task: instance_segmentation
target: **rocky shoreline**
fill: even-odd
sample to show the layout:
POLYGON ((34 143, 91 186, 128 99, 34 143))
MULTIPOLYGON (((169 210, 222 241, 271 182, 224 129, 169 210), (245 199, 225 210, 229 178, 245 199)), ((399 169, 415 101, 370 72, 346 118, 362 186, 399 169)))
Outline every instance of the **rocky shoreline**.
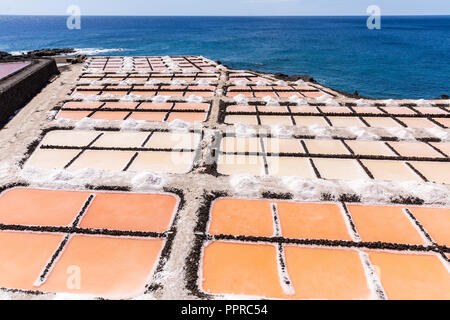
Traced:
POLYGON ((46 48, 45 49, 35 50, 29 51, 20 55, 13 55, 7 52, 4 52, 0 51, 0 60, 8 60, 12 59, 13 60, 26 59, 30 59, 46 57, 58 56, 60 55, 71 54, 75 52, 75 49, 71 48, 56 48, 52 49, 46 48))

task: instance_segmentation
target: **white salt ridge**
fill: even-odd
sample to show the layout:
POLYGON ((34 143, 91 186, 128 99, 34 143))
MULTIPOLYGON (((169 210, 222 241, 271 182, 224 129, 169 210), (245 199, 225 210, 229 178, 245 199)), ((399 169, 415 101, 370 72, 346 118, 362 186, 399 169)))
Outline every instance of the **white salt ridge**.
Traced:
POLYGON ((297 103, 302 99, 296 95, 291 95, 293 96, 289 97, 289 101, 293 103, 297 103))
POLYGON ((181 131, 185 132, 189 130, 190 124, 180 119, 175 119, 175 120, 169 123, 169 126, 170 130, 175 131, 181 131))
POLYGON ((154 79, 152 80, 150 80, 145 83, 145 86, 152 86, 159 83, 159 81, 154 79))
MULTIPOLYGON (((109 93, 107 94, 102 94, 100 97, 100 100, 110 100, 118 98, 116 97, 118 96, 109 93)), ((100 96, 93 96, 95 97, 99 97, 100 96)))
POLYGON ((130 95, 126 95, 122 97, 119 101, 122 102, 133 102, 137 100, 138 100, 139 96, 134 94, 128 94, 130 95))
POLYGON ((450 195, 448 186, 429 183, 412 181, 398 182, 394 182, 374 180, 354 180, 352 181, 346 181, 345 185, 351 189, 355 193, 361 196, 362 201, 371 203, 384 202, 391 202, 392 199, 400 196, 407 197, 411 196, 419 198, 423 200, 428 204, 441 205, 450 205, 450 195))
POLYGON ((321 139, 324 138, 331 138, 332 134, 331 132, 332 128, 327 126, 327 127, 314 124, 315 125, 308 126, 308 130, 312 132, 316 137, 317 138, 321 139))
POLYGON ((205 79, 201 79, 197 81, 197 84, 201 86, 209 86, 211 82, 209 80, 205 79))
POLYGON ((289 98, 290 102, 296 103, 298 107, 299 106, 307 106, 309 105, 307 100, 303 98, 297 97, 299 96, 294 95, 289 98))
POLYGON ((53 170, 45 169, 30 167, 29 166, 21 170, 19 174, 20 177, 30 184, 36 187, 44 187, 50 184, 55 188, 66 188, 70 190, 74 190, 74 185, 75 184, 71 183, 74 178, 73 172, 62 170, 53 170))
POLYGON ((327 95, 325 94, 315 99, 317 101, 321 103, 327 103, 329 101, 330 97, 327 95))
MULTIPOLYGON (((82 100, 86 102, 96 102, 100 100, 100 96, 96 95, 80 95, 82 96, 82 100)), ((77 96, 78 98, 78 93, 77 96)))
POLYGON ((370 131, 366 128, 358 127, 349 127, 345 129, 350 133, 350 134, 355 136, 357 140, 361 140, 372 141, 380 140, 380 136, 370 131))
POLYGON ((450 196, 449 187, 445 185, 436 184, 428 182, 405 181, 407 182, 401 182, 399 183, 405 194, 407 195, 409 194, 424 200, 425 202, 435 204, 448 204, 450 201, 450 196))
POLYGON ((410 141, 415 141, 414 130, 413 130, 410 128, 390 127, 392 128, 385 128, 386 131, 393 136, 394 136, 401 140, 410 141))
POLYGON ((106 182, 111 185, 129 186, 137 190, 149 190, 160 189, 164 184, 166 179, 162 176, 148 172, 142 172, 138 174, 134 172, 110 171, 105 171, 89 168, 78 170, 53 170, 30 167, 26 167, 18 173, 20 177, 34 187, 51 188, 71 190, 77 190, 83 187, 87 184, 104 184, 106 182))
POLYGON ((194 68, 185 68, 187 69, 183 69, 182 72, 184 74, 189 74, 196 73, 198 70, 194 68))
POLYGON ((393 185, 388 182, 373 180, 374 181, 364 180, 356 180, 352 181, 348 181, 346 184, 352 191, 352 192, 361 196, 361 200, 367 202, 390 202, 392 197, 393 196, 398 194, 398 187, 393 185))
POLYGON ((151 100, 156 103, 163 103, 167 102, 170 98, 170 96, 160 95, 154 97, 153 96, 151 100))
POLYGON ((276 126, 271 126, 271 134, 278 137, 287 138, 294 136, 292 135, 294 134, 292 129, 288 129, 287 127, 279 125, 274 125, 276 126))
POLYGON ((102 82, 97 80, 95 80, 89 83, 91 84, 88 85, 93 86, 97 86, 102 85, 102 82))
POLYGON ((330 194, 334 199, 338 199, 341 194, 355 194, 360 196, 362 202, 369 204, 392 203, 392 200, 400 196, 407 197, 416 197, 423 200, 426 204, 438 206, 446 206, 450 205, 450 187, 446 185, 413 181, 405 182, 394 182, 374 180, 358 180, 332 181, 320 179, 303 179, 299 177, 283 177, 282 180, 283 185, 293 192, 297 200, 312 201, 320 201, 323 194, 330 194))
POLYGON ((353 102, 357 104, 357 106, 369 106, 370 104, 367 100, 363 99, 359 99, 353 102))
POLYGON ((385 100, 384 102, 386 106, 390 107, 394 107, 399 106, 399 103, 398 102, 393 100, 394 99, 388 99, 390 100, 385 100))
POLYGON ((267 86, 268 84, 268 82, 267 81, 259 80, 256 82, 257 87, 258 86, 267 86))
POLYGON ((174 81, 173 79, 170 83, 171 85, 176 86, 182 85, 186 83, 186 80, 176 79, 174 81))
POLYGON ((133 190, 137 191, 141 190, 152 189, 161 189, 164 185, 165 182, 163 176, 157 174, 152 172, 142 172, 138 174, 131 180, 131 182, 133 186, 133 190))
POLYGON ((234 130, 237 137, 248 137, 253 135, 256 134, 256 130, 248 127, 244 124, 240 123, 235 123, 234 126, 234 130))
POLYGON ((278 100, 274 98, 271 96, 268 95, 264 97, 263 96, 262 100, 265 101, 267 106, 278 106, 280 105, 278 100))
POLYGON ((283 177, 282 182, 286 187, 295 193, 298 200, 313 201, 320 201, 323 193, 328 193, 335 196, 339 195, 338 194, 339 186, 336 182, 320 179, 315 179, 309 180, 298 177, 291 176, 293 177, 283 177))
POLYGON ((330 98, 326 100, 325 99, 324 103, 329 106, 340 106, 340 104, 336 101, 331 98, 330 98))
POLYGON ((301 80, 299 80, 294 83, 298 86, 308 86, 308 83, 303 80, 299 79, 301 80))
POLYGON ((132 84, 133 83, 129 80, 124 80, 119 82, 119 86, 128 86, 132 84))
POLYGON ((229 180, 230 184, 235 191, 240 194, 250 194, 258 192, 260 188, 260 184, 258 180, 254 177, 249 175, 232 175, 229 180))
POLYGON ((67 97, 68 101, 69 99, 80 100, 84 100, 84 99, 86 96, 79 93, 76 93, 72 95, 68 94, 67 97))
POLYGON ((238 81, 233 81, 234 85, 240 87, 246 86, 248 82, 248 80, 236 80, 238 81))
POLYGON ((286 81, 280 80, 275 83, 279 86, 287 86, 288 84, 286 81))
POLYGON ((171 62, 167 62, 166 60, 166 62, 168 69, 174 72, 180 72, 182 71, 178 64, 177 63, 172 61, 171 62))
POLYGON ((429 107, 430 105, 430 101, 424 100, 425 99, 421 99, 416 101, 415 100, 416 105, 422 107, 429 107))
POLYGON ((203 101, 203 97, 199 96, 198 96, 191 94, 186 100, 187 102, 192 103, 202 103, 203 101))
POLYGON ((434 136, 442 140, 443 141, 449 141, 450 139, 450 130, 446 129, 442 129, 437 127, 432 127, 434 128, 429 128, 425 129, 425 131, 434 136))
MULTIPOLYGON (((9 292, 1 290, 0 291, 0 300, 4 301, 13 300, 14 300, 14 297, 16 295, 9 292)), ((25 299, 28 297, 24 294, 23 294, 25 299)))
POLYGON ((129 118, 126 120, 121 122, 120 126, 121 130, 125 131, 128 130, 132 130, 136 128, 138 126, 139 122, 133 119, 129 118))
POLYGON ((154 96, 148 95, 143 95, 139 96, 139 98, 140 100, 151 101, 153 102, 154 96))
POLYGON ((239 104, 242 105, 248 105, 248 99, 245 95, 241 94, 237 95, 232 99, 235 101, 239 104))
POLYGON ((81 130, 90 130, 94 129, 95 126, 105 121, 99 120, 98 120, 86 117, 86 118, 81 119, 81 120, 76 122, 75 128, 81 130))
POLYGON ((65 127, 69 127, 72 121, 76 121, 78 120, 74 120, 61 118, 62 119, 57 119, 56 122, 59 126, 65 127))

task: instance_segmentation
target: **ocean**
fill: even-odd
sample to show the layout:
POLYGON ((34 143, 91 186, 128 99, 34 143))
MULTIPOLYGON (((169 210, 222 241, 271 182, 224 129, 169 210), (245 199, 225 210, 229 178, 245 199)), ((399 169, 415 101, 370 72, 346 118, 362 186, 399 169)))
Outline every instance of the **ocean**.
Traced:
POLYGON ((308 74, 327 86, 349 92, 358 91, 360 95, 378 98, 434 98, 444 94, 450 94, 450 16, 381 17, 381 30, 369 30, 366 25, 366 17, 124 17, 116 16, 104 17, 84 16, 81 20, 81 30, 67 30, 65 16, 0 16, 0 51, 16 52, 44 48, 73 47, 86 54, 99 55, 202 55, 221 62, 232 68, 256 70, 266 72, 291 74, 308 74))

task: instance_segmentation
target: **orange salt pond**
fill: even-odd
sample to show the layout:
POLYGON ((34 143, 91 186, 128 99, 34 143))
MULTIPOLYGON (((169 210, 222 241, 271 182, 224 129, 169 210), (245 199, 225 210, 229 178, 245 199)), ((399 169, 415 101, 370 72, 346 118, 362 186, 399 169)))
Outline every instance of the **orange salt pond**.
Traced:
POLYGON ((449 240, 447 234, 449 209, 411 206, 378 206, 331 203, 314 203, 278 200, 260 200, 220 198, 212 202, 209 224, 206 231, 211 237, 204 241, 200 269, 200 288, 206 293, 214 295, 240 295, 280 299, 372 299, 377 298, 400 299, 448 299, 450 290, 450 276, 447 264, 425 239, 429 233, 439 245, 447 245, 449 240), (367 248, 366 242, 389 243, 385 251, 383 245, 378 249, 374 250, 367 248), (423 251, 417 252, 400 248, 399 244, 423 246, 423 251), (416 219, 425 229, 416 228, 416 219), (358 246, 358 236, 364 242, 358 246), (347 242, 344 247, 338 240, 347 242), (318 241, 311 244, 307 241, 318 241))
POLYGON ((0 287, 11 289, 28 290, 46 292, 83 294, 107 298, 128 298, 143 294, 147 285, 151 282, 163 248, 166 244, 166 235, 162 233, 170 229, 178 204, 178 198, 171 194, 139 194, 91 191, 82 192, 19 188, 15 188, 3 192, 0 197, 0 222, 3 226, 0 236, 0 241, 9 245, 0 247, 0 287), (12 225, 19 226, 19 230, 7 231, 12 225), (133 231, 147 232, 134 236, 133 231), (27 231, 30 226, 34 226, 33 232, 27 231), (52 232, 52 227, 63 227, 52 232))

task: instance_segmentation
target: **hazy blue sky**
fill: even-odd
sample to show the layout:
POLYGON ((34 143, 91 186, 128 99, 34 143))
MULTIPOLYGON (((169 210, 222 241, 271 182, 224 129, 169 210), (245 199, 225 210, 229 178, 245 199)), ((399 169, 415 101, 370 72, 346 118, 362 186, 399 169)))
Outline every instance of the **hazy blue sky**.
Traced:
POLYGON ((378 5, 384 15, 391 15, 450 14, 450 0, 227 0, 223 1, 218 0, 114 0, 0 0, 0 14, 23 14, 54 15, 65 15, 67 7, 72 4, 81 6, 82 14, 91 15, 365 15, 368 5, 378 5))

